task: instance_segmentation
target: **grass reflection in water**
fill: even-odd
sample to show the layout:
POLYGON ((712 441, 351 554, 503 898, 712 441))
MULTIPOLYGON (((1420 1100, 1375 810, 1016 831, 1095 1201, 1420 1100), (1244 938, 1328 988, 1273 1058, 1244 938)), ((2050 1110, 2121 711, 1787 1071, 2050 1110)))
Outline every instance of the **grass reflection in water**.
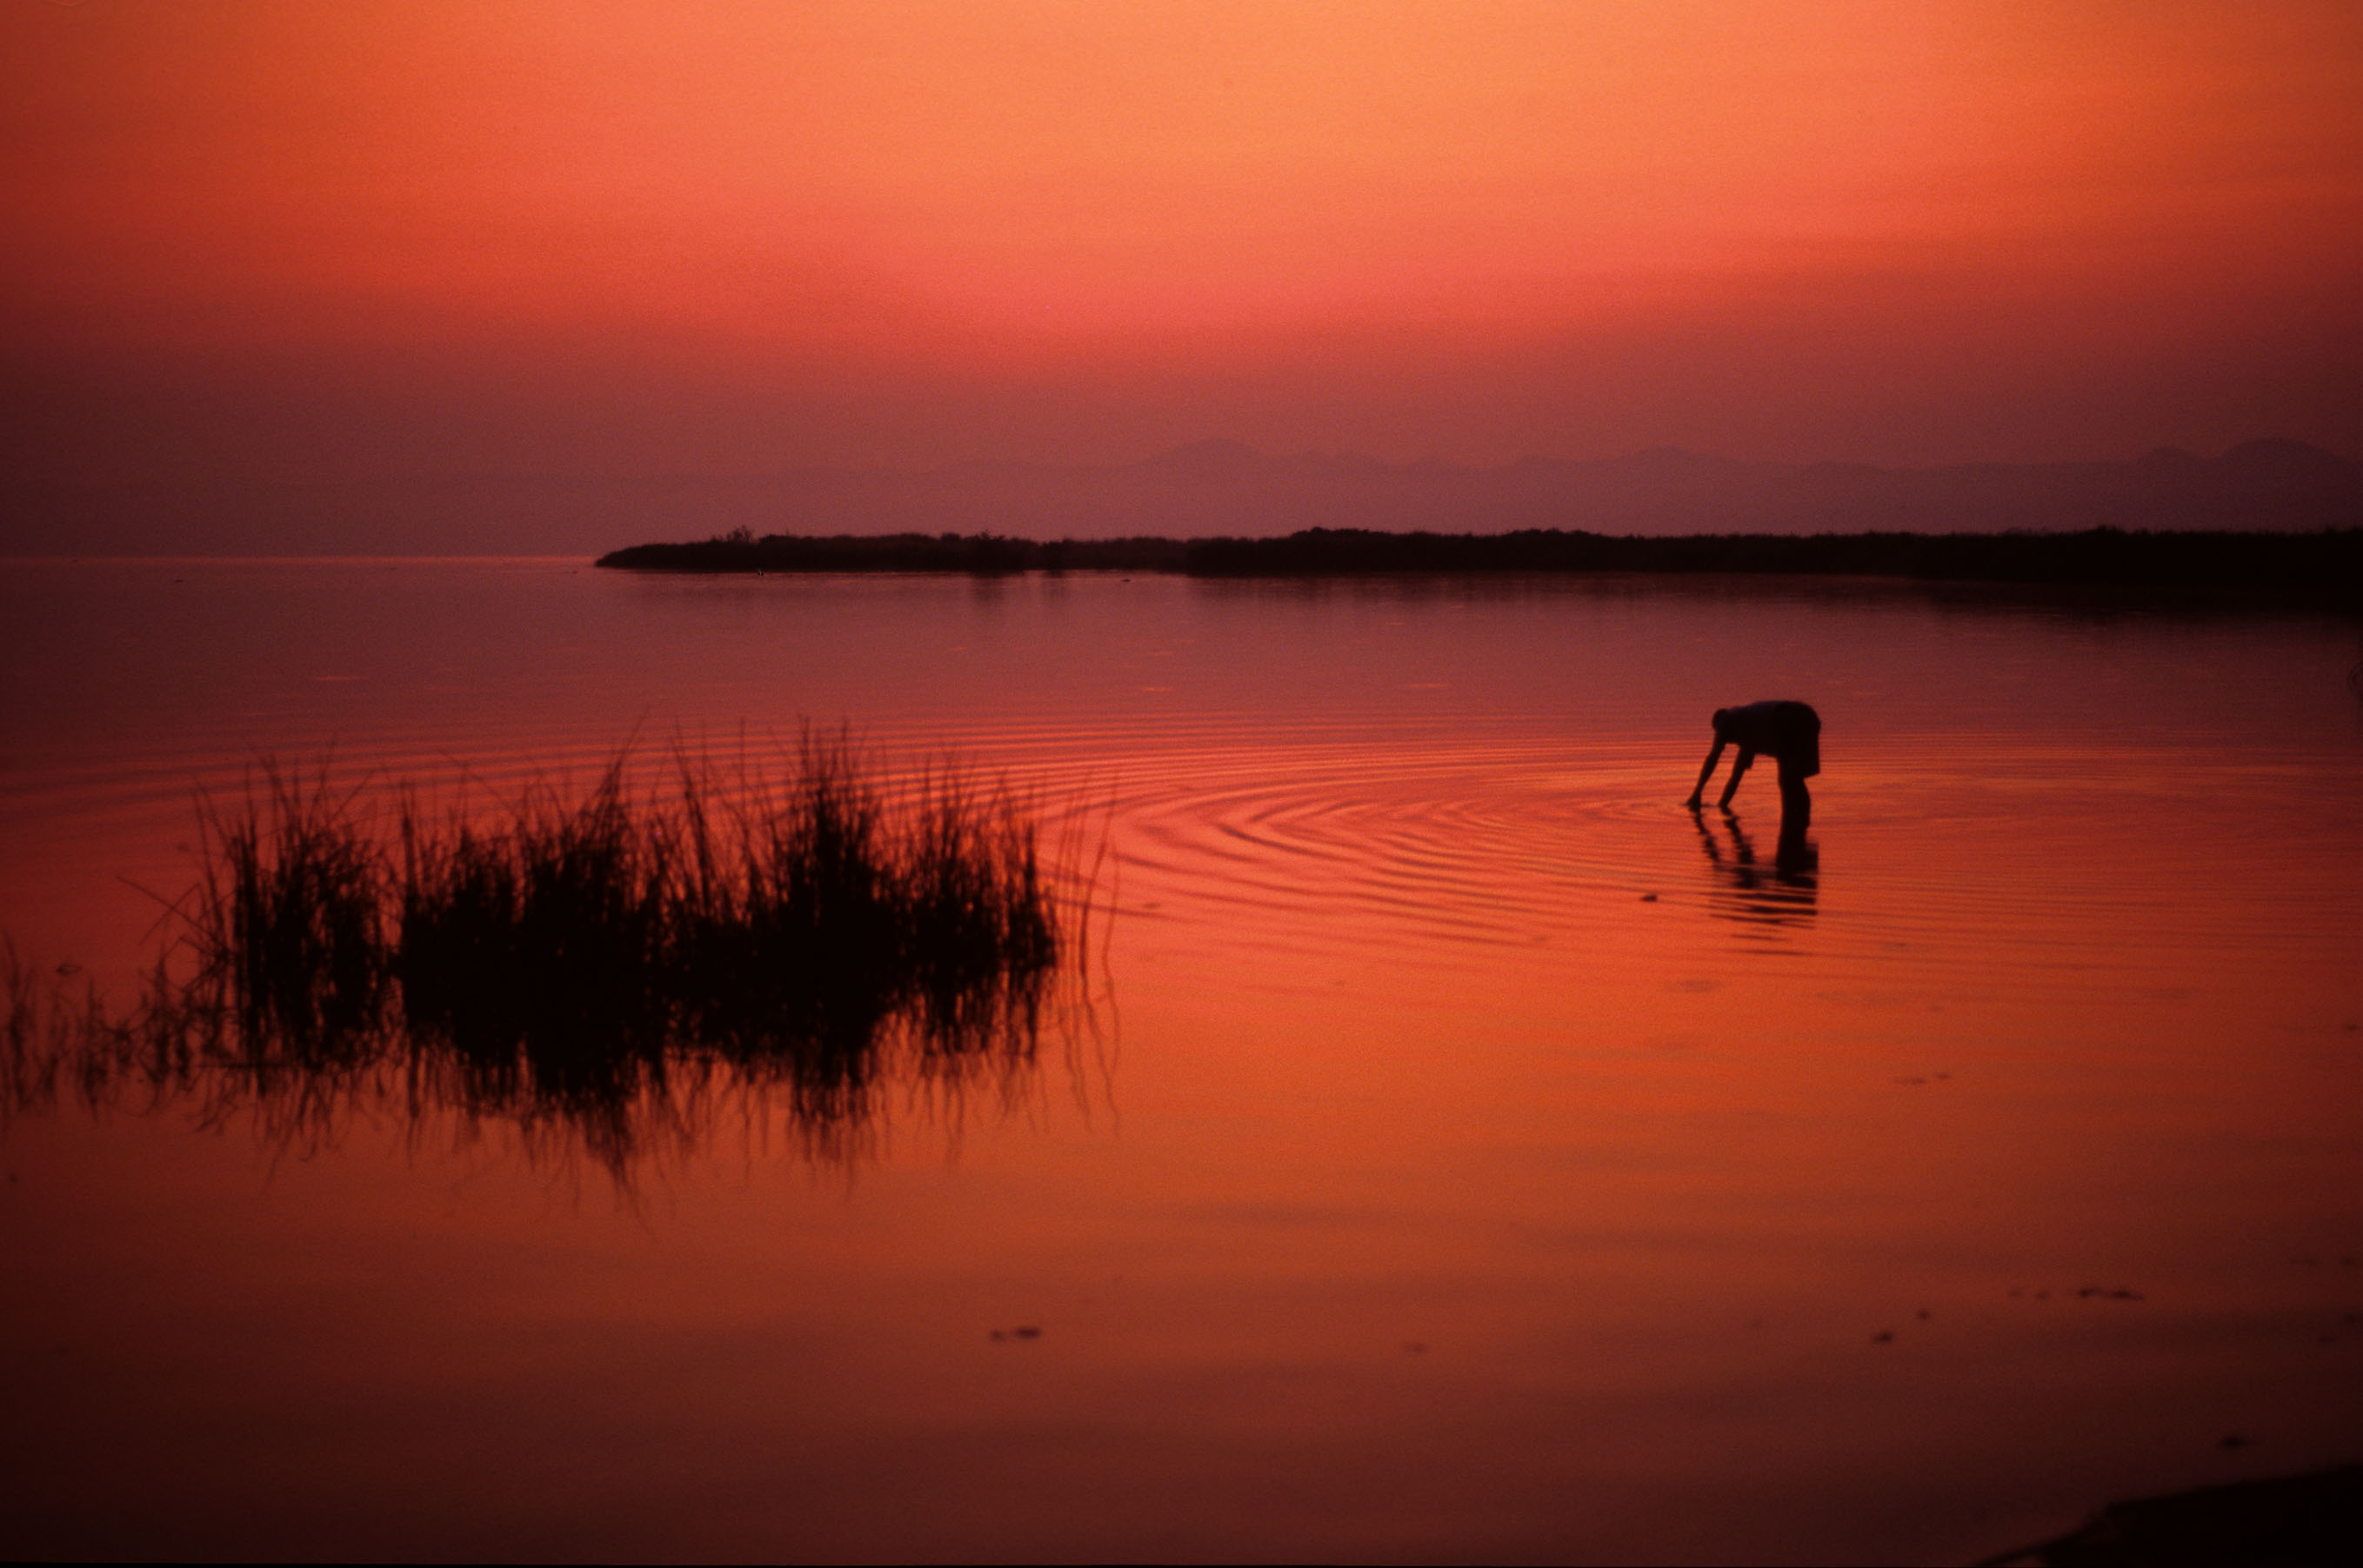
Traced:
POLYGON ((621 754, 586 794, 534 784, 499 818, 431 809, 407 786, 387 798, 332 785, 327 765, 293 773, 271 765, 234 814, 202 806, 198 884, 173 909, 176 936, 128 1013, 6 955, 6 1105, 22 1109, 72 1092, 96 1106, 141 1092, 159 1101, 194 1100, 217 1116, 252 1106, 280 1137, 322 1137, 348 1112, 389 1103, 511 1121, 535 1141, 578 1143, 620 1177, 654 1141, 693 1142, 722 1105, 781 1101, 810 1155, 849 1157, 876 1123, 889 1084, 943 1099, 982 1087, 1021 1099, 1035 1064, 1046 1008, 1080 998, 1087 964, 1093 875, 1071 829, 1045 855, 1035 812, 947 765, 893 790, 868 774, 846 740, 807 735, 785 776, 678 750, 664 784, 636 791, 621 754))

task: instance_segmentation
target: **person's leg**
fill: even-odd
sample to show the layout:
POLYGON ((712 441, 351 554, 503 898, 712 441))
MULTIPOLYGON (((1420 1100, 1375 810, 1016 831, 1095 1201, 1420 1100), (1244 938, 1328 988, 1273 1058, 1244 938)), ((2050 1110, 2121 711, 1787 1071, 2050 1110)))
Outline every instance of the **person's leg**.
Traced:
POLYGON ((1810 824, 1812 805, 1810 795, 1802 768, 1783 757, 1779 765, 1779 782, 1782 805, 1781 831, 1784 839, 1802 834, 1810 824))

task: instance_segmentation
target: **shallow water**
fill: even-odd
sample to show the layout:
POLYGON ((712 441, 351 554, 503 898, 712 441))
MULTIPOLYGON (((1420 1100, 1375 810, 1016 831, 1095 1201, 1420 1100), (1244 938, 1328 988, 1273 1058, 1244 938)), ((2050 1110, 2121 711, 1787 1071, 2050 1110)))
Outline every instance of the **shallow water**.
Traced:
POLYGON ((1033 1075, 988 1095, 906 1090, 849 1145, 817 1151, 775 1106, 729 1101, 615 1177, 559 1132, 366 1103, 304 1129, 184 1104, 21 1114, 6 1129, 5 1539, 13 1554, 1961 1561, 2064 1529, 2103 1499, 2356 1459, 2363 1385, 2363 731, 2352 625, 2305 617, 2191 617, 1854 586, 1614 581, 1207 585, 1174 579, 695 579, 620 577, 566 562, 0 565, 0 923, 21 952, 123 992, 189 866, 193 790, 229 797, 264 753, 494 799, 536 773, 587 779, 627 739, 652 767, 676 741, 726 754, 845 722, 890 772, 953 753, 1107 838, 1112 916, 1084 1006, 1063 1011, 1033 1075), (1772 779, 1750 777, 1733 820, 1681 811, 1714 706, 1773 695, 1814 701, 1826 722, 1810 867, 1774 865, 1772 779))

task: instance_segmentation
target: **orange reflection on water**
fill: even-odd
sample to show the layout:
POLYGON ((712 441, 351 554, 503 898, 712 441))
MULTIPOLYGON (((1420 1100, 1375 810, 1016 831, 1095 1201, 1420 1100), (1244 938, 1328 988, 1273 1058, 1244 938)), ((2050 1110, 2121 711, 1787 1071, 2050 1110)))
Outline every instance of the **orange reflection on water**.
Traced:
MULTIPOLYGON (((693 1140, 654 1146, 623 1188, 562 1141, 437 1108, 359 1105, 330 1132, 291 1146, 257 1138, 251 1118, 193 1130, 187 1110, 20 1118, 7 1129, 0 1236, 29 1283, 9 1296, 0 1361, 19 1409, 0 1457, 19 1480, 11 1541, 26 1551, 876 1557, 1968 1558, 2066 1526, 2102 1500, 2346 1457, 2363 1382, 2362 820, 2347 642, 2300 628, 1956 620, 1889 602, 1159 594, 1082 581, 1056 609, 1018 584, 997 608, 941 589, 691 586, 516 611, 681 710, 838 702, 881 712, 891 755, 918 756, 946 729, 1021 778, 1107 817, 1116 907, 1099 1013, 1004 1101, 892 1095, 849 1162, 809 1159, 783 1107, 729 1100, 693 1140), (1751 779, 1731 820, 1681 808, 1711 704, 1693 701, 1760 644, 1808 649, 1766 689, 1833 694, 1809 867, 1778 863, 1769 779, 1751 779), (1535 649, 1572 662, 1603 639, 1659 655, 1616 692, 1546 707, 1535 649), (2191 692, 2191 733, 2106 728, 2119 701, 2069 690, 2096 668, 2191 692), (1001 703, 865 667, 853 633, 867 624, 875 667, 924 639, 1006 682, 1001 703), (1969 633, 2008 630, 2022 662, 1933 681, 1969 633), (1162 683, 1184 706, 1143 714, 1129 649, 1182 650, 1162 683), (1450 669, 1455 709, 1402 706, 1405 667, 1450 669), (830 629, 839 663, 789 685, 796 639, 830 629), (1256 662, 1275 695, 1260 709, 1211 699, 1256 662), (1068 638, 1105 635, 1102 665, 1062 662, 1068 638)), ((604 695, 422 695, 390 656, 381 693, 343 708, 347 756, 421 756, 426 717, 488 772, 524 750, 596 756, 604 695)), ((76 750, 61 718, 8 798, 17 822, 167 859, 177 807, 57 782, 76 750)), ((127 725, 127 754, 195 711, 127 725)))

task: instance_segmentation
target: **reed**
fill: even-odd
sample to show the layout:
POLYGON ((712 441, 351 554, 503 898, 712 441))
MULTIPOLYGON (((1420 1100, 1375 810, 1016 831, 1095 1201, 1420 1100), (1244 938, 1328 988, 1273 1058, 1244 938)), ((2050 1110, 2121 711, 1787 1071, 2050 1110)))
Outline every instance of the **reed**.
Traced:
POLYGON ((867 1093, 897 1040, 932 1062, 1022 1048, 1062 951, 1059 912, 1046 876, 1030 814, 949 769, 893 795, 869 776, 847 740, 806 734, 785 776, 677 751, 668 787, 633 794, 622 757, 577 801, 538 786, 500 823, 430 817, 407 795, 401 810, 391 958, 406 1035, 445 1052, 472 1105, 514 1105, 521 1096, 590 1109, 660 1090, 685 1059, 727 1063, 748 1078, 785 1083, 811 1117, 842 1116, 867 1093))
POLYGON ((660 814, 635 808, 625 791, 620 757, 584 798, 570 803, 546 784, 527 791, 506 823, 483 828, 458 815, 434 821, 406 795, 402 812, 393 963, 408 1034, 455 1055, 476 1095, 498 1100, 525 1088, 561 1101, 601 1101, 629 1095, 651 1071, 660 1071, 676 998, 671 995, 670 838, 660 814))
POLYGON ((727 1081, 785 1096, 794 1120, 816 1144, 845 1145, 892 1073, 952 1086, 1030 1065, 1044 997, 1063 962, 1081 959, 1090 891, 1045 865, 1030 808, 949 767, 895 789, 881 784, 844 737, 807 735, 783 766, 723 765, 682 747, 654 787, 634 788, 629 756, 620 755, 580 795, 537 783, 501 813, 428 808, 416 790, 333 789, 327 764, 296 771, 268 764, 234 809, 201 807, 198 882, 178 908, 185 929, 123 1016, 0 950, 0 1098, 21 1109, 74 1085, 94 1105, 125 1086, 257 1106, 292 1128, 316 1131, 341 1103, 394 1092, 534 1128, 565 1126, 611 1169, 624 1165, 640 1137, 727 1081))
POLYGON ((325 760, 307 773, 266 762, 260 789, 250 784, 235 813, 200 805, 200 872, 188 935, 197 961, 196 994, 217 1004, 234 1019, 245 1039, 299 1062, 326 1065, 365 1048, 380 1017, 392 964, 386 939, 387 864, 356 791, 335 791, 325 760))

